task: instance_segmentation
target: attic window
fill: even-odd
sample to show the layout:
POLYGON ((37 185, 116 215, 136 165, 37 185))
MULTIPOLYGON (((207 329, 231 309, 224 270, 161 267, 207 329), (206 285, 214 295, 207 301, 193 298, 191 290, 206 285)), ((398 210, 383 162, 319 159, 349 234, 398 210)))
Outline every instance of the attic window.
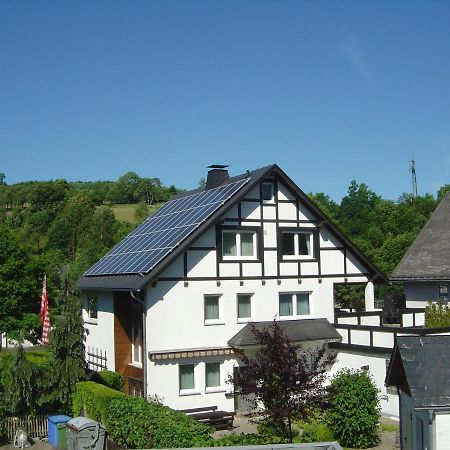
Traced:
POLYGON ((281 234, 281 251, 283 259, 293 259, 304 258, 308 259, 313 257, 313 233, 309 231, 283 231, 281 234))
POLYGON ((265 203, 273 203, 274 201, 274 183, 272 182, 263 182, 261 186, 261 193, 262 201, 265 203))

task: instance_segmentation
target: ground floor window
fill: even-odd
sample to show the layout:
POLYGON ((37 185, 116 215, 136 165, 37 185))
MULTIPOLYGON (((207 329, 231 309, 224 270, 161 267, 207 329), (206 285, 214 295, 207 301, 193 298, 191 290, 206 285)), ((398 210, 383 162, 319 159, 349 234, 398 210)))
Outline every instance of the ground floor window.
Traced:
POLYGON ((194 364, 179 364, 179 391, 191 390, 195 388, 194 368, 194 364))
POLYGON ((142 366, 142 346, 143 342, 142 335, 142 326, 132 326, 131 330, 132 338, 131 342, 132 344, 132 364, 142 366))
POLYGON ((221 385, 220 378, 220 362, 210 362, 205 364, 205 387, 207 388, 211 388, 218 387, 221 385))

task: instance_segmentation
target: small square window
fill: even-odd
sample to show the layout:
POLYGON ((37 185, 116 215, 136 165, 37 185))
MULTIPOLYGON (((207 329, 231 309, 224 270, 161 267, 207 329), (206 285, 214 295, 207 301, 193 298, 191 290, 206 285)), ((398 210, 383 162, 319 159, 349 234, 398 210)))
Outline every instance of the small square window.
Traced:
POLYGON ((221 305, 221 300, 220 295, 204 295, 204 320, 205 324, 223 323, 219 321, 222 319, 221 305))
POLYGON ((310 315, 310 293, 279 293, 279 313, 280 317, 305 316, 310 315))
POLYGON ((194 371, 194 364, 179 364, 179 391, 187 390, 191 390, 195 388, 194 371))
POLYGON ((217 387, 221 385, 220 380, 220 363, 218 362, 212 362, 210 363, 206 363, 205 366, 205 384, 206 388, 210 388, 217 387))
POLYGON ((91 319, 98 319, 98 301, 96 296, 94 295, 89 295, 88 298, 88 317, 91 319))
POLYGON ((238 306, 237 304, 238 313, 237 315, 238 319, 250 319, 251 317, 251 295, 249 294, 238 294, 237 298, 238 306))
POLYGON ((271 182, 263 182, 261 188, 261 193, 263 202, 273 202, 274 200, 274 184, 271 182))

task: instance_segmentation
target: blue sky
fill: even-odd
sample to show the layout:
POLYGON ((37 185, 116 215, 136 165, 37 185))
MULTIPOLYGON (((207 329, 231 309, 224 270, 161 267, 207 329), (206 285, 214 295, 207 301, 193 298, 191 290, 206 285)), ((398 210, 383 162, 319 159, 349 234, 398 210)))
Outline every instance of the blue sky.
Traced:
POLYGON ((8 184, 31 179, 114 180, 130 169, 142 176, 159 177, 163 183, 191 189, 205 173, 207 164, 226 163, 235 174, 276 162, 307 192, 325 192, 338 201, 345 194, 351 179, 366 183, 377 193, 392 200, 411 189, 409 162, 413 154, 416 160, 419 192, 436 193, 437 188, 450 181, 450 1, 421 1, 231 1, 40 1, 0 1, 0 171, 5 173, 8 184))

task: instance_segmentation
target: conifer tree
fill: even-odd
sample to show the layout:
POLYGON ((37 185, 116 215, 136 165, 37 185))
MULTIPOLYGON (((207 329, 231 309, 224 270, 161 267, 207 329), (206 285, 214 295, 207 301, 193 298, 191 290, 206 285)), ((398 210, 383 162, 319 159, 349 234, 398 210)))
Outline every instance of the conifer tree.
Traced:
POLYGON ((75 388, 75 384, 85 378, 85 360, 84 331, 83 322, 81 314, 81 307, 79 299, 73 295, 67 294, 63 303, 62 308, 61 315, 56 318, 56 322, 54 328, 50 334, 50 348, 52 356, 53 379, 55 383, 55 391, 56 399, 60 401, 62 408, 66 412, 70 412, 71 408, 72 395, 75 388))

